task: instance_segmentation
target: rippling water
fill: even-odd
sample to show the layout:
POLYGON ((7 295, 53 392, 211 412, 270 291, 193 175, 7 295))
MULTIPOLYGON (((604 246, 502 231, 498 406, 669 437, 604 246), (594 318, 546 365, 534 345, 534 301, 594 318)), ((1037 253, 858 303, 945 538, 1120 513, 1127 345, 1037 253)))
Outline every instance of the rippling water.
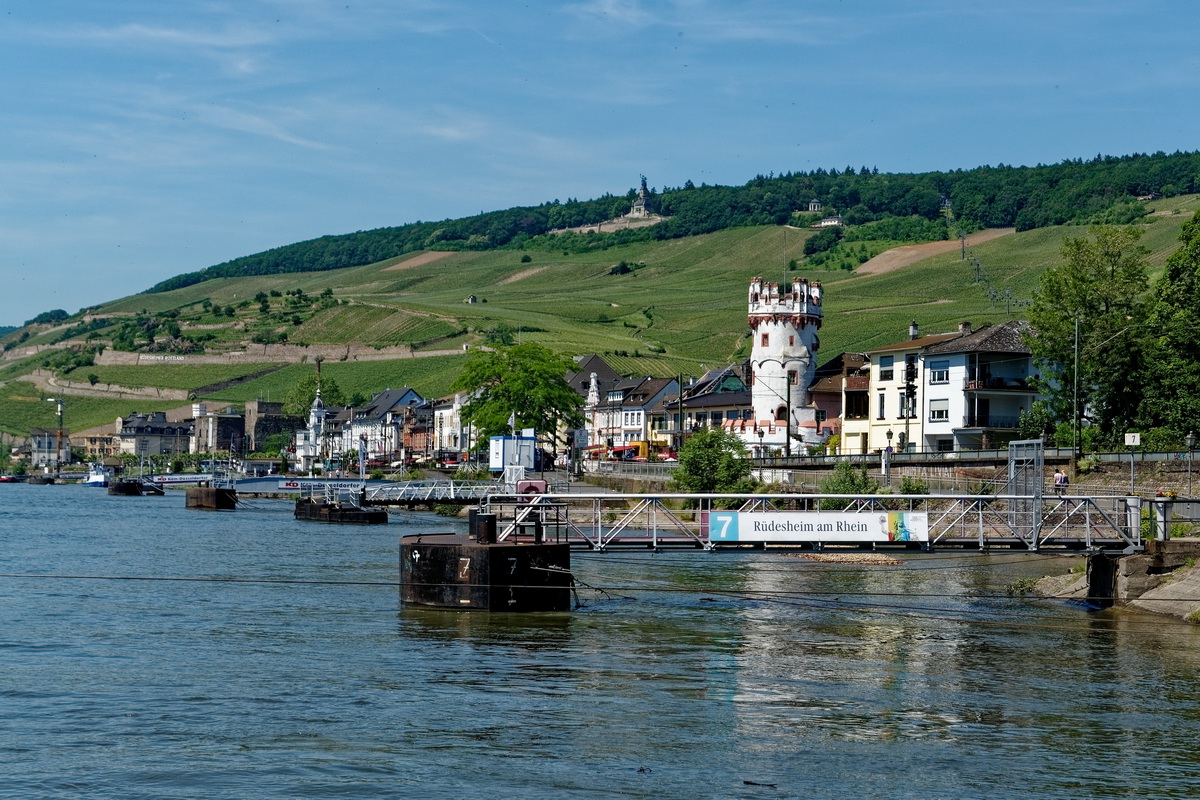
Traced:
POLYGON ((773 553, 629 552, 573 555, 584 607, 565 614, 515 615, 402 609, 397 592, 397 539, 403 533, 454 528, 459 523, 421 514, 396 514, 388 526, 342 527, 294 522, 288 502, 255 501, 255 509, 216 513, 184 510, 182 495, 126 499, 83 487, 5 485, 0 494, 0 797, 41 798, 651 798, 1185 798, 1200 795, 1200 639, 1193 627, 1167 620, 1008 597, 1003 588, 1018 578, 1066 570, 1063 560, 1034 555, 911 554, 902 566, 828 565, 773 553))

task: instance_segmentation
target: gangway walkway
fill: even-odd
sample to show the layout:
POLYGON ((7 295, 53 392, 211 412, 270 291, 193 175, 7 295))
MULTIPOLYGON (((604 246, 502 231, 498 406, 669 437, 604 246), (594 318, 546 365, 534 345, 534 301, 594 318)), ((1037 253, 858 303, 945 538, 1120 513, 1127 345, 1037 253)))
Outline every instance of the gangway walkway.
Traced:
POLYGON ((820 550, 830 546, 989 549, 1141 551, 1143 511, 1148 509, 1153 525, 1169 525, 1170 505, 1136 497, 1094 496, 1040 498, 1037 515, 1026 514, 1031 498, 1025 495, 835 495, 550 493, 528 496, 492 492, 481 503, 480 512, 497 515, 498 540, 532 538, 567 542, 596 551, 622 546, 655 548, 678 547, 717 549, 733 547, 796 546, 820 550), (748 524, 762 521, 769 534, 754 535, 748 524), (728 536, 731 521, 740 534, 728 536), (887 535, 869 538, 872 529, 887 535))
POLYGON ((366 494, 366 503, 371 504, 398 504, 476 501, 482 500, 500 488, 496 483, 486 481, 434 480, 432 481, 413 481, 385 484, 368 488, 366 494))

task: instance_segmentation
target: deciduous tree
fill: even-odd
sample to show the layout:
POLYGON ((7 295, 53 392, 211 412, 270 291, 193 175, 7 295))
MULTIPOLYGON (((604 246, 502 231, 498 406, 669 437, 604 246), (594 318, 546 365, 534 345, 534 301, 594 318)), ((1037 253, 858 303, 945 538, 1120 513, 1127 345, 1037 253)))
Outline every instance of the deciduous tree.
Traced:
POLYGON ((740 438, 722 428, 710 427, 690 435, 679 451, 679 465, 672 473, 672 477, 681 490, 688 492, 706 493, 715 492, 744 492, 752 489, 751 464, 747 457, 745 445, 740 438))
POLYGON ((1147 360, 1145 391, 1141 406, 1141 419, 1147 427, 1161 426, 1172 430, 1181 443, 1183 436, 1200 428, 1200 212, 1183 226, 1180 236, 1181 247, 1168 258, 1165 271, 1156 284, 1147 325, 1153 336, 1147 360))
POLYGON ((472 394, 463 412, 463 419, 472 425, 481 439, 510 434, 509 419, 513 418, 517 429, 531 427, 540 432, 553 434, 561 423, 570 428, 582 426, 584 420, 581 410, 583 399, 566 381, 566 374, 576 369, 576 363, 535 342, 501 347, 489 350, 476 350, 469 356, 462 373, 451 388, 456 391, 465 390, 472 394))
POLYGON ((307 418, 315 396, 319 380, 323 403, 328 407, 341 407, 346 404, 342 390, 333 379, 325 376, 318 377, 315 373, 311 373, 297 382, 284 398, 283 405, 283 410, 285 414, 307 418))
POLYGON ((1073 420, 1077 361, 1079 413, 1099 427, 1104 438, 1111 440, 1135 428, 1141 396, 1141 383, 1137 378, 1145 363, 1146 338, 1147 277, 1146 250, 1137 244, 1143 232, 1137 228, 1094 226, 1089 237, 1067 238, 1061 249, 1063 262, 1050 268, 1043 274, 1029 314, 1035 332, 1027 342, 1046 375, 1042 387, 1056 419, 1073 420))

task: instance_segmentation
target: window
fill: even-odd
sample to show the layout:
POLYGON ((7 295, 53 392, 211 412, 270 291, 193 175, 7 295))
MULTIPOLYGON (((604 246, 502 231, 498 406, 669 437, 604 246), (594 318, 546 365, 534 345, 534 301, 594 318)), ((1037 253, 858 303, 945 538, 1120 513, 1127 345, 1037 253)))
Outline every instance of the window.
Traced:
POLYGON ((793 335, 789 335, 789 347, 791 347, 795 345, 795 336, 793 335))
POLYGON ((931 399, 929 402, 929 422, 946 422, 949 418, 949 399, 931 399))
POLYGON ((881 356, 879 362, 879 378, 880 382, 893 380, 894 356, 881 356))
POLYGON ((928 363, 929 381, 930 384, 947 384, 949 381, 949 360, 943 360, 928 363))
POLYGON ((917 418, 917 407, 915 397, 909 397, 906 391, 902 390, 898 393, 899 418, 917 418))
POLYGON ((724 417, 728 420, 735 420, 739 419, 739 412, 736 410, 727 410, 724 417))
POLYGON ((794 386, 798 385, 798 372, 794 370, 789 370, 787 374, 788 382, 790 385, 794 386))
POLYGON ((878 395, 877 419, 885 419, 885 394, 881 392, 878 395))
POLYGON ((864 392, 861 393, 857 392, 852 394, 848 392, 845 396, 845 405, 844 416, 848 419, 865 419, 869 417, 868 407, 868 395, 864 392))
POLYGON ((825 422, 828 418, 828 412, 823 409, 816 409, 816 422, 825 422))
POLYGON ((769 335, 765 333, 761 335, 761 347, 769 347, 769 335))

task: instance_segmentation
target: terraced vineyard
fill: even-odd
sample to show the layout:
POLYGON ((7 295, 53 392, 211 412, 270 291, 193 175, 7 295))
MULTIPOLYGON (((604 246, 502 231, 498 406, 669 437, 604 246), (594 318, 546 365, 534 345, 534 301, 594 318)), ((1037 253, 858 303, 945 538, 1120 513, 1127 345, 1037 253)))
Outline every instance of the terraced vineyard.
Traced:
MULTIPOLYGON (((286 333, 287 344, 377 347, 408 344, 418 351, 456 350, 479 343, 491 332, 507 329, 520 341, 538 341, 564 354, 600 353, 626 374, 668 376, 726 364, 746 353, 746 286, 755 275, 782 282, 799 275, 824 284, 825 302, 819 362, 845 351, 860 351, 905 338, 911 320, 927 333, 953 330, 962 320, 977 325, 1022 316, 1043 270, 1057 261, 1064 237, 1088 235, 1084 227, 1043 228, 1009 235, 970 247, 965 260, 957 249, 887 273, 867 275, 806 265, 803 246, 811 231, 770 226, 735 228, 692 238, 640 243, 570 255, 550 249, 455 252, 432 259, 411 256, 344 270, 214 280, 159 294, 138 295, 98 306, 92 313, 112 318, 114 326, 139 314, 171 316, 186 331, 200 325, 213 332, 212 353, 231 349, 255 352, 250 335, 286 333), (256 297, 265 293, 271 317, 263 318, 256 297)), ((446 393, 461 363, 461 355, 358 362, 348 355, 345 360, 327 359, 323 368, 348 394, 408 385, 430 398, 446 393)), ((0 430, 24 437, 31 425, 53 425, 53 407, 35 385, 15 382, 54 354, 21 355, 16 331, 0 340, 10 351, 0 366, 0 381, 9 381, 0 411, 0 430)), ((245 363, 127 368, 80 366, 66 373, 70 379, 193 390, 263 368, 243 357, 245 363)), ((1177 245, 1178 229, 1200 206, 1195 195, 1150 203, 1153 214, 1139 223, 1152 267, 1159 268, 1177 245)), ((252 398, 280 399, 301 375, 312 368, 312 355, 303 347, 292 347, 286 359, 302 362, 200 399, 236 404, 252 398)), ((71 403, 71 427, 88 427, 149 404, 98 399, 71 403)), ((28 329, 24 343, 52 344, 60 334, 48 328, 28 329)))

